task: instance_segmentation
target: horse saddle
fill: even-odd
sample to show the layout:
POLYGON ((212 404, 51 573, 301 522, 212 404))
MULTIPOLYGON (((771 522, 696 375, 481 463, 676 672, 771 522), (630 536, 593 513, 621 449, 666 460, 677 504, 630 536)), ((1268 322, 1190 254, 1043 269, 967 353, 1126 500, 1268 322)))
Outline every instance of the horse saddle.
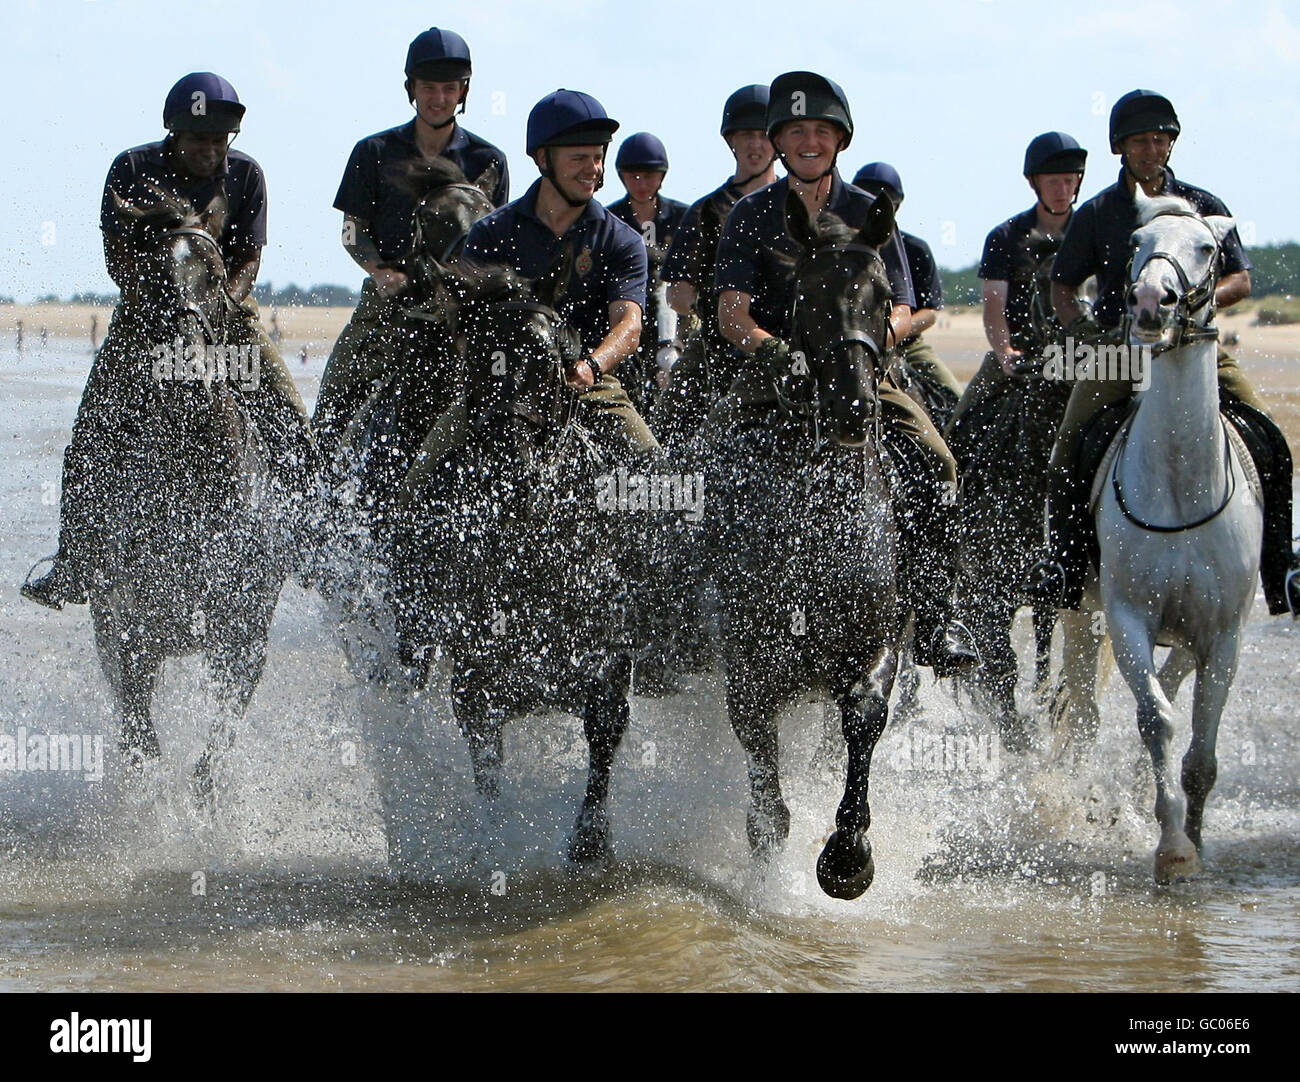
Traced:
MULTIPOLYGON (((1091 477, 1091 484, 1088 508, 1090 515, 1095 515, 1109 475, 1139 403, 1132 399, 1106 405, 1086 432, 1079 446, 1080 477, 1091 477)), ((1246 404, 1227 396, 1221 396, 1221 418, 1227 422, 1224 427, 1229 443, 1242 467, 1247 484, 1257 503, 1263 504, 1263 484, 1260 470, 1269 470, 1272 460, 1270 441, 1258 425, 1259 414, 1246 404)))

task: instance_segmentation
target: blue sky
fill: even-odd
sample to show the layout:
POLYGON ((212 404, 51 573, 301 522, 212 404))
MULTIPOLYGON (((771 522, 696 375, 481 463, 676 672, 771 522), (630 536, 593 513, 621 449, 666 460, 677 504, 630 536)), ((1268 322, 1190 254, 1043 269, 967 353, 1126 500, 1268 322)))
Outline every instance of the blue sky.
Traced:
MULTIPOLYGON (((611 3, 588 0, 449 4, 137 0, 4 0, 5 57, 0 69, 6 166, 0 183, 0 293, 19 297, 109 289, 96 220, 104 174, 117 151, 161 137, 161 103, 170 84, 189 70, 214 70, 232 80, 249 109, 236 146, 255 157, 267 173, 271 210, 262 281, 358 283, 360 274, 338 244, 340 216, 330 205, 354 141, 410 118, 401 71, 408 40, 431 24, 455 28, 469 40, 476 68, 465 125, 507 151, 517 197, 537 174, 522 148, 527 110, 559 85, 595 93, 627 133, 650 129, 666 142, 672 163, 664 193, 689 202, 726 179, 732 161, 716 131, 722 102, 733 88, 801 67, 821 71, 846 87, 857 129, 840 169, 849 176, 864 162, 884 158, 899 167, 907 192, 901 224, 930 241, 942 266, 961 267, 976 262, 987 230, 1033 201, 1019 173, 1024 145, 1049 128, 1069 131, 1091 152, 1085 197, 1112 182, 1118 168, 1105 143, 1106 114, 1115 97, 1137 86, 1157 89, 1173 99, 1184 125, 1172 162, 1179 176, 1220 194, 1241 221, 1247 244, 1296 239, 1300 145, 1300 20, 1294 3, 1146 0, 1073 6, 1005 0, 875 2, 611 3)), ((623 195, 612 169, 602 199, 623 195)))

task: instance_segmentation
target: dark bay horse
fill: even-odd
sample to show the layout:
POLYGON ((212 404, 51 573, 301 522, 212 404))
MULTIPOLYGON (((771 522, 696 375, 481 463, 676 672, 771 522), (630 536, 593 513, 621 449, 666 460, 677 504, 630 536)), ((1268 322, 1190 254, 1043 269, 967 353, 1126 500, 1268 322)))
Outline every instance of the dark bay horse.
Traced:
MULTIPOLYGON (((994 718, 1006 748, 1017 751, 1027 749, 1032 723, 1016 707, 1017 661, 1010 637, 1016 610, 1031 603, 1022 589, 1030 566, 1041 552, 1049 457, 1072 385, 1043 377, 1043 351, 1060 340, 1061 331, 1050 305, 1050 273, 1061 240, 1034 229, 1027 240, 1035 268, 1031 305, 1033 341, 1016 373, 981 395, 973 385, 970 402, 946 435, 960 473, 960 535, 959 614, 976 638, 983 665, 967 682, 978 704, 994 718)), ((1034 610, 1037 693, 1046 693, 1055 612, 1049 609, 1034 610)))
POLYGON ((547 274, 531 283, 506 269, 449 268, 443 272, 443 286, 460 294, 459 324, 466 341, 468 440, 446 457, 423 490, 415 493, 398 542, 393 594, 404 658, 422 684, 434 649, 450 663, 452 707, 469 744, 477 790, 489 801, 499 795, 503 726, 509 720, 544 708, 581 715, 591 754, 586 792, 567 850, 572 862, 600 861, 609 851, 606 801, 614 756, 628 723, 632 649, 627 617, 628 599, 618 561, 630 544, 628 516, 601 512, 597 499, 600 476, 609 469, 579 420, 577 395, 564 383, 564 368, 578 356, 579 340, 554 311, 573 263, 571 246, 547 274))
POLYGON ((908 613, 897 586, 898 540, 880 448, 875 390, 889 310, 890 292, 877 249, 894 229, 890 201, 875 202, 867 222, 856 234, 828 214, 815 223, 792 192, 786 207, 788 230, 804 250, 794 270, 796 298, 792 347, 798 352, 800 373, 784 378, 779 407, 760 411, 722 435, 716 447, 708 515, 712 574, 722 593, 728 715, 748 758, 751 797, 746 829, 753 853, 763 858, 788 837, 790 816, 780 788, 777 714, 807 690, 825 691, 837 702, 848 753, 847 780, 834 831, 817 862, 818 883, 833 898, 856 898, 868 888, 875 872, 869 839, 868 785, 872 752, 884 729, 908 613))
POLYGON ((455 339, 455 298, 444 289, 440 266, 455 258, 472 224, 493 210, 490 197, 499 176, 493 164, 471 183, 450 159, 440 158, 403 164, 391 180, 416 199, 412 248, 394 267, 409 275, 408 287, 399 297, 391 319, 381 324, 361 348, 384 355, 386 374, 373 388, 348 425, 340 444, 353 465, 353 478, 362 507, 382 508, 406 473, 424 435, 459 391, 460 358, 455 339))
POLYGON ((118 201, 119 212, 156 239, 150 252, 136 266, 142 282, 139 300, 125 301, 115 317, 119 330, 106 341, 98 364, 112 382, 114 409, 98 421, 86 497, 94 507, 86 538, 90 606, 101 664, 112 688, 122 720, 121 747, 139 761, 157 757, 161 750, 150 712, 153 692, 164 659, 201 651, 210 669, 222 708, 194 774, 200 798, 212 796, 211 759, 233 742, 232 722, 244 714, 263 670, 268 629, 287 567, 278 512, 282 495, 272 480, 265 447, 236 387, 238 320, 226 288, 225 265, 217 243, 227 206, 220 195, 202 212, 155 187, 156 202, 132 205, 118 201))

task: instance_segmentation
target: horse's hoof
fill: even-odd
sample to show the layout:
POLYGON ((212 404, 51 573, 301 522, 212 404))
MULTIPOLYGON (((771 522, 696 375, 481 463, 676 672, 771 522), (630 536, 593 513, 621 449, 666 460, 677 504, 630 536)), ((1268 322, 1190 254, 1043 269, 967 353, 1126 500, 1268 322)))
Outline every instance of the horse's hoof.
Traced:
POLYGON ((581 813, 576 824, 568 845, 568 860, 574 864, 587 865, 607 860, 610 855, 608 836, 608 820, 605 812, 601 810, 590 814, 586 812, 581 813))
POLYGON ((773 808, 763 811, 752 807, 747 814, 747 835, 752 854, 756 859, 767 859, 785 842, 789 835, 790 817, 789 810, 783 802, 778 802, 773 808))
POLYGON ((852 900, 861 896, 870 886, 874 878, 874 862, 869 841, 863 833, 846 833, 838 830, 831 835, 818 860, 816 870, 819 884, 824 893, 831 897, 843 900, 852 900))
POLYGON ((1201 860, 1195 847, 1185 835, 1167 844, 1163 843, 1157 850, 1155 857, 1154 877, 1158 883, 1167 883, 1189 878, 1202 870, 1201 860))

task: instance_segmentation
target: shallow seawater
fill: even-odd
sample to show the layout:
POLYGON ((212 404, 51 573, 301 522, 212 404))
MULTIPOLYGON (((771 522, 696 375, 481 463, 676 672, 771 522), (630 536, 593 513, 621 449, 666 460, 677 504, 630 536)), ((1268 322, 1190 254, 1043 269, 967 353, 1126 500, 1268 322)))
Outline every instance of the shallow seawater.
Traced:
MULTIPOLYGON (((467 753, 438 687, 412 706, 357 684, 320 598, 287 585, 273 624, 267 671, 218 778, 218 815, 210 821, 192 807, 188 774, 216 710, 193 659, 169 662, 155 705, 164 758, 141 777, 126 774, 85 608, 54 614, 18 600, 16 583, 56 535, 58 466, 88 358, 55 348, 0 375, 5 451, 0 486, 0 617, 0 737, 28 732, 103 736, 103 780, 72 772, 0 771, 0 989, 225 990, 272 989, 437 990, 1300 990, 1300 735, 1295 724, 1300 631, 1256 608, 1219 739, 1220 774, 1206 817, 1206 874, 1163 890, 1151 884, 1154 791, 1127 690, 1111 676, 1097 746, 1076 770, 1000 749, 988 724, 926 677, 918 717, 895 717, 878 750, 871 785, 876 882, 861 900, 840 903, 821 895, 812 869, 839 797, 838 763, 812 765, 824 724, 821 704, 798 705, 782 721, 782 751, 793 823, 789 844, 766 868, 752 865, 744 835, 745 772, 716 673, 692 677, 681 695, 633 701, 633 720, 617 761, 610 804, 615 861, 606 869, 572 873, 562 855, 585 779, 586 751, 577 719, 547 715, 510 725, 501 806, 489 815, 474 795, 467 753)), ((1179 703, 1179 752, 1186 743, 1189 685, 1179 703)))

